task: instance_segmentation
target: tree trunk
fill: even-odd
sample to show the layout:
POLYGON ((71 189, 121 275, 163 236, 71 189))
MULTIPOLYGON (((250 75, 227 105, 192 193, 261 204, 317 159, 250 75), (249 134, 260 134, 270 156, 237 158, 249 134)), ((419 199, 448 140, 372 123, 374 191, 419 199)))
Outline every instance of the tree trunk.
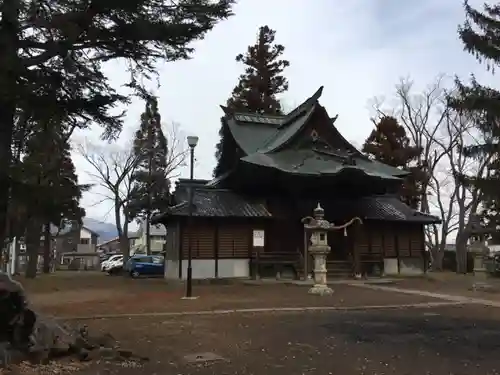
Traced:
POLYGON ((11 180, 10 182, 11 152, 11 147, 13 127, 13 115, 10 116, 8 108, 6 109, 2 106, 2 102, 0 99, 0 105, 2 109, 0 112, 0 243, 2 246, 5 242, 8 218, 8 211, 10 192, 11 180))
POLYGON ((45 274, 49 274, 51 270, 51 262, 52 258, 51 255, 52 251, 51 246, 51 240, 50 223, 46 223, 48 224, 45 224, 44 237, 44 243, 43 264, 43 273, 45 274))
POLYGON ((28 257, 28 263, 25 272, 25 277, 31 279, 35 278, 37 274, 38 258, 40 246, 40 234, 41 225, 38 220, 34 219, 30 219, 28 223, 25 239, 26 239, 26 250, 28 257))
POLYGON ((442 271, 443 267, 444 251, 442 251, 441 246, 433 246, 431 250, 432 260, 432 270, 435 271, 442 271))
POLYGON ((129 220, 128 216, 125 211, 124 223, 122 228, 121 213, 120 207, 123 207, 118 197, 115 201, 115 221, 118 234, 120 250, 123 255, 123 265, 125 265, 129 258, 130 253, 130 249, 128 235, 128 226, 129 220))
POLYGON ((0 244, 4 245, 8 216, 8 208, 11 184, 10 176, 12 159, 12 143, 14 128, 14 121, 16 109, 17 91, 17 70, 21 65, 18 60, 18 53, 19 17, 18 13, 20 5, 18 0, 3 0, 0 18, 0 48, 2 52, 0 55, 0 80, 2 83, 0 89, 0 202, 0 244))
POLYGON ((119 238, 120 244, 120 251, 122 252, 123 256, 123 264, 125 265, 128 260, 130 256, 130 248, 128 236, 124 235, 123 235, 119 238))
POLYGON ((456 272, 460 274, 467 274, 467 248, 468 236, 465 231, 463 231, 457 235, 456 240, 456 272))

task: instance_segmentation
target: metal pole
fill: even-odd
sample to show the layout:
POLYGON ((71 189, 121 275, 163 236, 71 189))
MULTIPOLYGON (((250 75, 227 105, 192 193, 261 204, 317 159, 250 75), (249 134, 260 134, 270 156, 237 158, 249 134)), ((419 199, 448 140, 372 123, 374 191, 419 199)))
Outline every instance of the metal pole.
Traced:
POLYGON ((193 196, 194 162, 194 147, 190 147, 190 185, 188 191, 189 196, 188 199, 188 254, 187 280, 186 291, 186 297, 191 299, 192 295, 192 234, 193 230, 192 225, 192 214, 193 196))
POLYGON ((17 237, 14 237, 12 242, 11 245, 11 267, 10 269, 11 275, 16 275, 17 271, 17 255, 18 257, 17 250, 17 245, 18 247, 17 241, 17 237))

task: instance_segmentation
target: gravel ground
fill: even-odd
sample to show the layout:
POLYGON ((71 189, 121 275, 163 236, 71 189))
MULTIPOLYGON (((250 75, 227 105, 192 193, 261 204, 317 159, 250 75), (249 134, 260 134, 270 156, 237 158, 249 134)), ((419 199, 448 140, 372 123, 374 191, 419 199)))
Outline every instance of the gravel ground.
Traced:
POLYGON ((351 307, 373 305, 388 305, 435 302, 443 302, 434 298, 371 290, 345 285, 336 285, 334 296, 322 297, 308 294, 308 287, 281 284, 273 285, 250 286, 241 284, 219 286, 198 286, 194 292, 200 297, 196 300, 182 300, 183 290, 172 290, 150 289, 144 284, 139 288, 141 282, 139 279, 135 288, 128 289, 116 287, 112 289, 100 289, 70 292, 57 292, 37 294, 30 298, 37 311, 60 317, 75 317, 115 314, 131 314, 232 309, 256 308, 295 307, 323 306, 334 307, 351 307))
POLYGON ((460 275, 447 273, 437 274, 431 274, 426 278, 404 278, 396 280, 392 285, 387 285, 402 288, 426 291, 436 293, 440 293, 475 298, 500 302, 500 278, 488 278, 484 280, 478 279, 471 275, 460 275))
MULTIPOLYGON (((402 375, 487 375, 500 373, 500 315, 498 309, 477 305, 468 305, 426 308, 406 307, 398 309, 363 309, 363 306, 399 305, 443 301, 414 295, 377 291, 344 285, 334 285, 335 295, 324 298, 308 295, 306 287, 281 285, 250 286, 241 284, 196 286, 194 290, 199 299, 192 301, 180 300, 184 290, 166 285, 163 280, 134 280, 105 277, 97 274, 72 277, 47 276, 25 285, 31 300, 39 310, 61 317, 131 313, 144 313, 276 307, 326 306, 333 307, 359 307, 359 311, 244 313, 217 315, 99 319, 83 321, 93 334, 108 333, 120 341, 122 348, 151 359, 143 365, 133 361, 94 360, 87 363, 68 363, 64 361, 40 367, 24 367, 19 374, 49 374, 78 373, 82 375, 111 374, 135 375, 242 374, 302 375, 306 374, 351 375, 397 374, 402 375)), ((394 286, 445 292, 456 283, 416 279, 398 282, 394 286)))
POLYGON ((150 357, 150 361, 140 368, 132 367, 128 364, 95 363, 79 372, 83 375, 108 374, 227 374, 282 374, 291 375, 314 374, 365 375, 388 374, 481 375, 498 374, 500 369, 500 318, 497 309, 468 305, 461 307, 450 307, 431 309, 412 308, 397 310, 356 312, 292 313, 267 313, 171 319, 127 319, 99 320, 88 323, 91 330, 111 332, 127 348, 150 357), (219 356, 218 360, 203 362, 207 353, 219 356), (185 355, 198 356, 199 363, 190 363, 185 355))

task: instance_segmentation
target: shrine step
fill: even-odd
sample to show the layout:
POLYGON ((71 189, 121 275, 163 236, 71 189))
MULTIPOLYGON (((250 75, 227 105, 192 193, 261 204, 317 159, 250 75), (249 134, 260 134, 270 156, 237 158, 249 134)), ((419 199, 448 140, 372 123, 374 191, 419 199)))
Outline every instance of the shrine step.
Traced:
POLYGON ((350 262, 346 261, 327 261, 327 277, 332 278, 348 278, 352 276, 352 266, 350 262))
MULTIPOLYGON (((341 278, 343 279, 352 277, 352 266, 350 262, 346 261, 327 261, 327 277, 337 279, 341 278)), ((302 266, 298 265, 296 269, 298 278, 304 278, 304 270, 302 266)))

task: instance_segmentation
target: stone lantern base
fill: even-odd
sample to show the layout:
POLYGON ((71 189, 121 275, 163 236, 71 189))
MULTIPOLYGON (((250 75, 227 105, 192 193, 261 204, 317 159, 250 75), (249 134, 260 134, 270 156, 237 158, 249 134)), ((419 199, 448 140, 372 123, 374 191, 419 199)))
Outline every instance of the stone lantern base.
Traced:
POLYGON ((308 292, 310 294, 325 296, 331 295, 334 293, 333 289, 332 289, 326 285, 317 284, 310 288, 308 292))
POLYGON ((473 271, 475 278, 478 279, 484 280, 488 278, 488 272, 485 265, 485 256, 483 253, 475 252, 473 255, 474 266, 473 271))
POLYGON ((314 286, 309 290, 309 294, 321 295, 322 296, 329 295, 333 294, 333 290, 327 285, 327 278, 326 257, 330 250, 330 246, 317 246, 310 249, 314 259, 314 286))

